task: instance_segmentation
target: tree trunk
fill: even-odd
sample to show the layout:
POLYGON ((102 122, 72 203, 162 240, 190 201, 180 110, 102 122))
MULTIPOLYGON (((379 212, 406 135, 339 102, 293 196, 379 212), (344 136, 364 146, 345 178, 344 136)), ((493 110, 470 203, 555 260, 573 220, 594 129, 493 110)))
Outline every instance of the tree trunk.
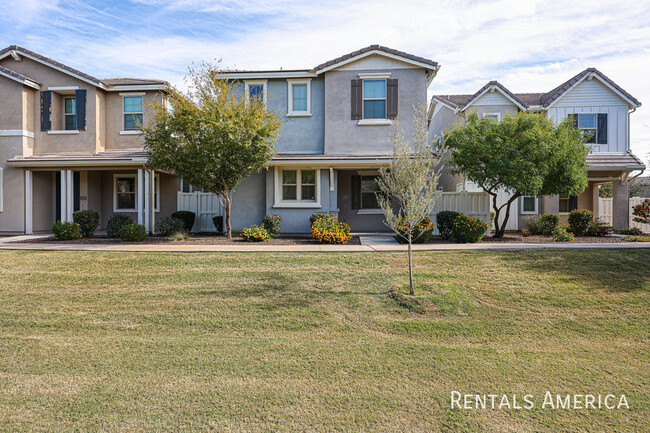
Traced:
POLYGON ((506 211, 503 223, 499 226, 496 221, 499 215, 500 211, 503 207, 503 205, 498 210, 496 207, 496 195, 494 199, 495 215, 495 231, 494 238, 503 238, 505 230, 509 216, 511 204, 522 194, 516 193, 511 197, 505 205, 506 211))
POLYGON ((408 253, 409 271, 410 296, 414 296, 413 274, 412 253, 412 235, 410 231, 408 234, 408 253))
POLYGON ((226 192, 224 195, 225 206, 226 218, 225 224, 226 224, 227 239, 232 241, 231 219, 231 198, 229 192, 226 192))
POLYGON ((489 193, 492 195, 493 201, 493 209, 495 213, 494 224, 495 232, 494 230, 493 238, 496 238, 503 237, 503 232, 501 229, 500 222, 499 224, 500 209, 497 205, 497 194, 489 193), (501 233, 500 237, 499 233, 501 233))

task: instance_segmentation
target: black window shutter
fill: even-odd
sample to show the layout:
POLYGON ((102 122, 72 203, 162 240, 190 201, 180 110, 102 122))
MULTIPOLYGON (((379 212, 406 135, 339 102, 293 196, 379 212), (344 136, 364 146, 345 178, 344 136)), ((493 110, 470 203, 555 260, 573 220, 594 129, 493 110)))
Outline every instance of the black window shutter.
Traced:
POLYGON ((47 131, 51 129, 51 100, 52 98, 51 91, 40 91, 41 107, 41 131, 47 131))
POLYGON ((82 131, 86 130, 86 105, 87 107, 86 98, 86 93, 87 93, 85 89, 81 89, 75 91, 76 111, 76 129, 82 131))
POLYGON ((391 119, 395 119, 398 115, 398 79, 387 79, 387 118, 391 119))
POLYGON ((351 81, 351 120, 360 120, 362 117, 362 80, 356 79, 351 81))
POLYGON ((607 144, 607 113, 599 113, 597 120, 597 144, 607 144))
POLYGON ((351 209, 360 209, 361 182, 361 175, 351 175, 351 209))
POLYGON ((576 196, 570 196, 569 199, 569 211, 575 210, 578 209, 578 197, 576 196))

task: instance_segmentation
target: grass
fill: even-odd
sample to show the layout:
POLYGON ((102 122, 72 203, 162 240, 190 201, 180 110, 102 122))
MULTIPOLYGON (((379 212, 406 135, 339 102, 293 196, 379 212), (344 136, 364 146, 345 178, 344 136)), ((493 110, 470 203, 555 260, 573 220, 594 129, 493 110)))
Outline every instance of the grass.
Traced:
POLYGON ((415 253, 417 302, 405 296, 407 278, 404 254, 172 254, 60 252, 0 252, 0 431, 156 432, 160 431, 387 432, 467 432, 650 431, 650 307, 649 251, 576 251, 469 252, 415 253), (536 408, 532 410, 450 410, 450 391, 469 393, 535 394, 536 408), (630 410, 540 410, 546 390, 556 394, 626 394, 630 410), (397 294, 390 296, 386 291, 397 284, 397 294))

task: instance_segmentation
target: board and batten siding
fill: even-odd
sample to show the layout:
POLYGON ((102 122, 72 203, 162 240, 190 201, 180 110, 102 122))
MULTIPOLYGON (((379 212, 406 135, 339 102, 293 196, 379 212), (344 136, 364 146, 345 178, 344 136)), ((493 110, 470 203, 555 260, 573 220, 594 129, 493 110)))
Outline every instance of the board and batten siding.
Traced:
POLYGON ((608 118, 608 144, 594 145, 594 152, 613 153, 626 153, 628 149, 629 108, 627 102, 620 97, 597 79, 589 80, 585 80, 561 97, 553 106, 548 109, 548 117, 557 122, 562 122, 569 114, 590 113, 608 113, 608 118))

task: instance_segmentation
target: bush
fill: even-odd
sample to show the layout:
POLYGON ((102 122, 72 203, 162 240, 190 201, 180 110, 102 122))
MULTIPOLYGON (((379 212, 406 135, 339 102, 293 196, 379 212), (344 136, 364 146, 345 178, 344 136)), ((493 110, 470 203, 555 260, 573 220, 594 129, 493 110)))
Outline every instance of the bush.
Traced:
POLYGON ((599 218, 595 218, 590 224, 586 233, 591 236, 606 236, 612 233, 613 229, 611 225, 599 218))
POLYGON ((277 238, 282 219, 280 215, 266 215, 263 219, 263 225, 266 230, 272 238, 277 238))
POLYGON ((587 232, 591 223, 593 220, 593 214, 591 211, 584 209, 575 209, 570 212, 568 219, 569 225, 571 230, 575 236, 584 236, 587 232))
POLYGON ((456 217, 462 214, 460 212, 452 211, 442 211, 437 213, 436 217, 436 221, 438 228, 439 233, 443 239, 452 239, 453 224, 456 217))
POLYGON ((555 229, 560 223, 560 216, 557 214, 546 213, 539 216, 532 216, 524 218, 524 222, 531 235, 551 235, 555 229))
POLYGON ((311 227, 312 235, 313 237, 322 243, 333 244, 346 244, 352 237, 350 234, 350 226, 343 222, 338 222, 337 218, 330 216, 327 218, 320 218, 315 220, 311 227))
POLYGON ((650 236, 626 236, 624 239, 624 241, 633 242, 650 242, 650 236))
POLYGON ((263 227, 256 225, 251 226, 253 227, 248 228, 244 228, 242 232, 242 236, 246 241, 251 242, 262 242, 270 240, 270 235, 267 230, 263 227))
POLYGON ((527 229, 523 229, 522 231, 522 235, 523 237, 527 237, 531 235, 531 234, 530 230, 527 229))
POLYGON ((106 231, 108 236, 114 238, 119 237, 119 231, 121 227, 134 224, 133 220, 130 216, 119 214, 115 214, 110 217, 107 223, 106 231))
POLYGON ((79 224, 70 222, 55 221, 53 224, 52 230, 57 240, 71 240, 78 239, 82 237, 81 230, 79 224))
POLYGON ((188 211, 177 211, 173 213, 172 212, 171 217, 183 221, 185 228, 185 232, 191 232, 193 226, 195 221, 196 216, 194 212, 188 211))
POLYGON ((124 242, 143 242, 147 238, 148 234, 144 226, 136 224, 129 224, 121 226, 118 232, 119 239, 124 242))
POLYGON ((558 225, 555 229, 552 234, 552 240, 556 242, 573 242, 575 238, 572 232, 571 234, 567 229, 568 227, 564 225, 558 225))
POLYGON ((223 229, 224 225, 223 224, 223 216, 214 216, 212 220, 214 225, 216 229, 218 234, 223 234, 224 230, 223 229))
POLYGON ((163 217, 156 225, 156 232, 163 236, 171 236, 177 233, 186 233, 185 226, 184 222, 179 219, 167 217, 163 217))
POLYGON ((633 206, 634 221, 644 224, 650 224, 650 199, 645 199, 641 204, 633 206))
POLYGON ((190 239, 189 235, 185 232, 183 231, 179 231, 181 232, 176 232, 171 235, 169 239, 172 241, 186 241, 190 239))
POLYGON ((100 215, 98 211, 92 210, 78 210, 73 213, 73 218, 74 222, 78 224, 80 228, 81 234, 84 237, 92 237, 96 230, 99 225, 100 219, 100 215))
MULTIPOLYGON (((421 243, 426 243, 430 238, 435 228, 434 224, 427 218, 424 218, 413 228, 412 243, 420 244, 421 243)), ((402 243, 406 243, 408 242, 406 230, 407 228, 405 225, 404 219, 402 219, 398 222, 398 226, 396 231, 397 237, 398 242, 402 243)))
POLYGON ((640 229, 636 227, 635 227, 630 228, 625 230, 621 230, 617 231, 617 233, 625 235, 638 236, 643 236, 644 232, 640 230, 640 229))
POLYGON ((310 222, 310 226, 313 226, 314 222, 318 220, 319 219, 325 218, 325 219, 333 217, 333 216, 326 212, 316 212, 311 215, 309 220, 310 222))
POLYGON ((480 241, 489 228, 489 224, 476 217, 469 217, 462 214, 454 219, 452 230, 452 236, 454 241, 460 243, 476 243, 480 241))

